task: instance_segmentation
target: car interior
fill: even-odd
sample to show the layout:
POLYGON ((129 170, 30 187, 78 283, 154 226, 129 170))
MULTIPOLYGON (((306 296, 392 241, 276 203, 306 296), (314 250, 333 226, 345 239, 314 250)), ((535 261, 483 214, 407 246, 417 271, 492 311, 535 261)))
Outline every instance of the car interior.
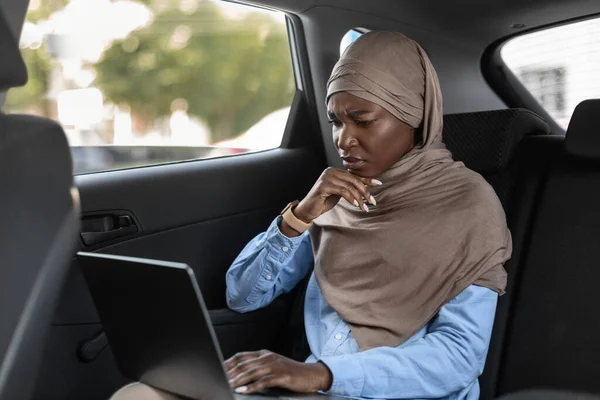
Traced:
MULTIPOLYGON (((326 166, 342 167, 332 141, 324 101, 327 78, 340 53, 340 41, 349 31, 390 30, 403 33, 423 45, 438 73, 444 97, 444 141, 456 159, 483 176, 494 188, 504 207, 513 239, 513 258, 505 265, 509 279, 506 293, 499 300, 486 367, 480 379, 481 399, 587 399, 600 394, 600 344, 596 330, 600 325, 598 280, 600 276, 594 261, 600 254, 600 99, 589 98, 577 104, 565 130, 500 56, 504 44, 521 35, 600 17, 600 2, 593 0, 556 1, 552 0, 426 1, 356 0, 254 0, 251 5, 284 12, 293 66, 295 90, 279 148, 207 159, 193 159, 74 175, 72 155, 63 127, 52 119, 31 114, 0 113, 0 400, 107 399, 126 382, 115 363, 75 256, 77 250, 181 262, 193 268, 225 358, 245 350, 269 349, 300 361, 308 356, 302 312, 305 281, 262 310, 241 315, 227 308, 225 297, 225 271, 247 242, 267 227, 289 201, 303 197, 326 166)), ((1 0, 0 4, 0 104, 27 81, 26 65, 19 51, 19 39, 30 3, 26 0, 1 0)))

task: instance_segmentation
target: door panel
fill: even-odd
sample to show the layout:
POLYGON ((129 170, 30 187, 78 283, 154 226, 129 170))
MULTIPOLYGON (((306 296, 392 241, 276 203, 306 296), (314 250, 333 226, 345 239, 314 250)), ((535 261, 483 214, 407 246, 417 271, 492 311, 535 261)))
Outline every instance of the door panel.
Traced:
POLYGON ((83 363, 77 357, 77 348, 81 341, 94 337, 103 327, 99 324, 54 325, 51 327, 43 357, 42 367, 40 371, 34 399, 98 399, 107 400, 115 389, 129 382, 121 375, 116 367, 112 353, 107 349, 101 352, 96 360, 90 363, 83 363))
POLYGON ((275 149, 254 154, 196 161, 77 176, 75 180, 81 196, 83 214, 108 210, 129 210, 137 217, 141 228, 141 234, 146 235, 191 224, 248 212, 267 207, 279 207, 291 197, 306 193, 301 190, 310 188, 321 165, 312 151, 299 149, 275 149))
MULTIPOLYGON (((265 348, 277 349, 288 324, 290 306, 294 299, 294 293, 281 297, 265 309, 246 314, 238 314, 226 308, 225 295, 225 273, 233 259, 250 239, 266 228, 287 202, 304 196, 323 169, 322 158, 309 149, 278 149, 270 151, 233 157, 189 162, 78 176, 76 182, 81 198, 83 216, 125 213, 131 215, 138 229, 134 234, 86 247, 80 239, 80 250, 184 262, 193 268, 216 330, 225 357, 238 351, 265 348)), ((105 348, 94 361, 84 363, 77 357, 77 349, 80 344, 95 337, 102 329, 90 296, 75 259, 54 318, 35 398, 40 399, 105 399, 127 380, 118 372, 109 348, 105 348)))

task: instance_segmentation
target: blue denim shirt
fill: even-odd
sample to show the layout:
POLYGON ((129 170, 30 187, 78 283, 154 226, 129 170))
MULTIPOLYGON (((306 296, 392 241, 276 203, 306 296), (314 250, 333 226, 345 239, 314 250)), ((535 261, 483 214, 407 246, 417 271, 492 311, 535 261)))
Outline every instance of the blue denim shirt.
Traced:
MULTIPOLYGON (((305 322, 307 339, 312 353, 307 362, 321 361, 329 367, 333 376, 333 383, 329 392, 351 398, 388 399, 428 399, 477 400, 479 396, 478 376, 482 373, 491 335, 498 295, 489 289, 472 285, 444 306, 434 318, 406 342, 397 347, 380 347, 361 352, 348 325, 326 302, 312 273, 307 289, 305 305, 305 322)), ((314 262, 311 242, 307 232, 295 238, 288 238, 279 231, 279 216, 265 232, 258 235, 248 244, 233 263, 226 275, 227 291, 226 295, 229 308, 239 312, 247 312, 267 306, 280 294, 291 291, 312 269, 314 262)))

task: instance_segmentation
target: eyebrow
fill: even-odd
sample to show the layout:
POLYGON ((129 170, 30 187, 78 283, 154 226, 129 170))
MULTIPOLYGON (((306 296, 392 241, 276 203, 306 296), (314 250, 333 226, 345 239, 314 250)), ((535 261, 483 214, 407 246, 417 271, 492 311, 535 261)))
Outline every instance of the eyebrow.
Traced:
MULTIPOLYGON (((349 117, 353 118, 357 118, 363 115, 372 113, 375 111, 369 110, 352 110, 354 111, 350 111, 347 113, 349 117)), ((337 118, 336 114, 333 111, 329 110, 327 112, 329 119, 333 119, 337 118)))
POLYGON ((368 110, 352 110, 354 111, 350 111, 347 113, 349 117, 356 118, 362 116, 362 115, 371 113, 374 111, 368 110))

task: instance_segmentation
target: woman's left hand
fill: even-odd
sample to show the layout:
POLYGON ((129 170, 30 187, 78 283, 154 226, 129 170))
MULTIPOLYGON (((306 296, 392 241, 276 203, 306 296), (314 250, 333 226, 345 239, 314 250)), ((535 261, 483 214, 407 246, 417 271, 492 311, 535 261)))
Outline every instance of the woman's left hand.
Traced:
POLYGON ((266 350, 238 353, 225 362, 225 367, 231 383, 238 393, 255 393, 263 389, 275 387, 282 388, 297 392, 316 392, 320 390, 328 390, 332 383, 332 375, 328 367, 322 363, 304 363, 295 361, 266 350))

